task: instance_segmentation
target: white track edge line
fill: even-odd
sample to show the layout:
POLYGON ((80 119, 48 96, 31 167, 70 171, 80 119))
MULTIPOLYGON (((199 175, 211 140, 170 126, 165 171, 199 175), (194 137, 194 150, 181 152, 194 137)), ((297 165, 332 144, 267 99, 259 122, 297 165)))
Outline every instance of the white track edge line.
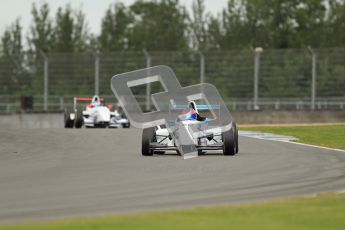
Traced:
POLYGON ((304 146, 316 148, 335 151, 342 152, 344 152, 345 154, 345 150, 341 149, 327 147, 314 145, 310 144, 303 143, 290 141, 279 140, 271 139, 265 139, 257 137, 249 136, 243 136, 241 137, 245 137, 257 139, 267 141, 274 141, 279 142, 288 143, 304 146))
POLYGON ((340 152, 344 152, 345 154, 345 150, 341 149, 327 147, 315 145, 303 143, 290 141, 283 141, 277 140, 277 141, 289 143, 299 145, 310 147, 322 149, 336 151, 340 152))

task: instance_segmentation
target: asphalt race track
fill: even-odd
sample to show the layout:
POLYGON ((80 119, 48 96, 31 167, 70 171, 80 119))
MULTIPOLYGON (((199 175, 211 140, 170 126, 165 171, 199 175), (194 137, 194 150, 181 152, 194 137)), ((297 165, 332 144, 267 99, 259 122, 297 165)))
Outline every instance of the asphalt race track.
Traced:
POLYGON ((162 155, 151 157, 142 157, 140 152, 141 146, 141 133, 138 129, 98 130, 33 129, 9 130, 1 129, 0 134, 0 222, 87 216, 192 207, 205 205, 243 203, 299 195, 304 195, 327 191, 337 191, 345 189, 345 153, 286 143, 240 137, 240 154, 234 157, 217 154, 202 156, 194 159, 184 160, 176 155, 162 155))

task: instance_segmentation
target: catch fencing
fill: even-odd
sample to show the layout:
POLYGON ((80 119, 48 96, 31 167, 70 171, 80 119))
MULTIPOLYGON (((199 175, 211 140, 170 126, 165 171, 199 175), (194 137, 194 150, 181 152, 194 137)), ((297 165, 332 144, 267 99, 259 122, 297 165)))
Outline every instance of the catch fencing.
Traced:
MULTIPOLYGON (((110 88, 110 78, 116 74, 157 65, 168 65, 174 70, 182 86, 186 86, 202 82, 214 84, 231 110, 343 110, 345 106, 345 48, 323 49, 317 49, 307 48, 303 49, 261 50, 263 49, 204 52, 159 52, 155 51, 100 53, 93 52, 77 53, 52 53, 46 54, 42 52, 32 53, 28 52, 12 55, 0 53, 0 113, 10 113, 22 111, 39 112, 53 112, 62 111, 68 106, 72 104, 74 96, 91 96, 95 94, 105 97, 109 103, 117 103, 110 88)), ((141 103, 146 103, 147 93, 157 93, 161 88, 153 86, 150 91, 142 90, 138 92, 141 103)))

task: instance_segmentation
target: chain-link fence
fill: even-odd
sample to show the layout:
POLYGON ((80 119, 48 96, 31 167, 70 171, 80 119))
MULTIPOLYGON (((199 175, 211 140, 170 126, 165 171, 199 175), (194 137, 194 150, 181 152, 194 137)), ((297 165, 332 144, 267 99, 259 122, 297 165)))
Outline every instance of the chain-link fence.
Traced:
MULTIPOLYGON (((310 49, 260 50, 243 50, 208 52, 127 52, 105 53, 59 53, 45 54, 41 52, 35 53, 23 53, 15 55, 0 54, 0 113, 8 113, 22 111, 38 112, 42 111, 53 112, 62 111, 66 106, 71 104, 74 96, 89 96, 97 94, 106 97, 111 104, 116 102, 110 87, 110 78, 116 74, 156 65, 168 65, 174 70, 182 86, 186 86, 203 82, 214 84, 218 89, 231 110, 244 110, 267 109, 281 110, 332 109, 345 109, 345 48, 329 49, 310 49)), ((146 92, 141 91, 141 95, 144 101, 146 92)))

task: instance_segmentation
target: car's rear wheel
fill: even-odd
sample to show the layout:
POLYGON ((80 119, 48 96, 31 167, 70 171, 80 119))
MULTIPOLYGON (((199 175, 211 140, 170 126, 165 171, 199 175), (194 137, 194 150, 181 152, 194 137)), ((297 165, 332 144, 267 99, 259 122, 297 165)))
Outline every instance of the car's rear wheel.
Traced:
POLYGON ((235 155, 236 151, 236 144, 235 129, 233 126, 231 129, 227 131, 222 133, 223 147, 223 154, 226 155, 235 155))
POLYGON ((153 127, 149 127, 151 128, 146 128, 143 130, 142 137, 142 155, 145 156, 151 156, 153 155, 153 151, 150 146, 151 143, 154 142, 155 138, 155 128, 153 127))

